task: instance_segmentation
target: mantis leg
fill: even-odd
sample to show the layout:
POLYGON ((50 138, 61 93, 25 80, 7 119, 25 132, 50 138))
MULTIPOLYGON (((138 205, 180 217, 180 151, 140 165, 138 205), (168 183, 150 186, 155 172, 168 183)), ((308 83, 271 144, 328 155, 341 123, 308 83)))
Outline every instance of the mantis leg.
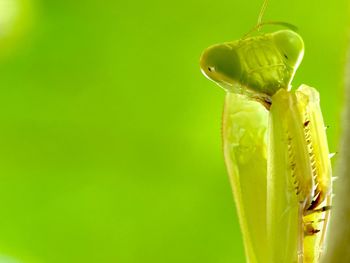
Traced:
POLYGON ((266 229, 266 178, 267 166, 266 153, 266 136, 268 116, 268 112, 260 103, 249 100, 244 96, 232 93, 227 93, 226 96, 223 117, 223 145, 226 165, 228 170, 242 233, 248 263, 269 263, 266 253, 267 252, 266 229))
POLYGON ((267 235, 269 246, 269 254, 270 262, 293 262, 314 263, 318 262, 324 243, 325 234, 330 212, 319 208, 330 205, 331 173, 328 149, 322 116, 320 110, 318 92, 314 89, 303 85, 295 92, 291 92, 281 89, 273 96, 269 122, 267 190, 267 235), (318 210, 322 213, 314 213, 318 210))

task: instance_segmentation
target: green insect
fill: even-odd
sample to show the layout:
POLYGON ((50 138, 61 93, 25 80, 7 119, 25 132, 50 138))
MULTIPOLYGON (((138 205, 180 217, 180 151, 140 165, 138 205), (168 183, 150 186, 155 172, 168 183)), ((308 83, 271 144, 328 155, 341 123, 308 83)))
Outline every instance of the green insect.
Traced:
POLYGON ((200 64, 203 74, 223 88, 226 92, 225 106, 223 116, 223 143, 225 160, 232 186, 245 246, 247 262, 286 263, 318 263, 325 244, 326 231, 330 213, 332 181, 330 158, 322 115, 319 104, 319 93, 313 88, 303 85, 296 90, 291 90, 291 82, 304 54, 304 44, 302 38, 293 30, 281 30, 273 33, 258 34, 252 37, 245 37, 236 41, 215 45, 205 50, 201 57, 200 64))

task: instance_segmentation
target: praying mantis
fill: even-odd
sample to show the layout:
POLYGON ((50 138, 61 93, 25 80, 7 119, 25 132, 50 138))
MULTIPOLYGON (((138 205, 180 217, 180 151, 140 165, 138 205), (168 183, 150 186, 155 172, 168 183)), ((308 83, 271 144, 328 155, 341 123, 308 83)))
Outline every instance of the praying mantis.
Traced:
POLYGON ((294 30, 284 29, 271 33, 259 33, 254 36, 246 36, 239 40, 215 45, 206 49, 201 56, 200 65, 202 73, 226 91, 222 130, 224 157, 233 191, 243 238, 247 262, 268 263, 318 263, 323 252, 330 213, 332 190, 332 172, 325 128, 319 102, 319 93, 313 88, 303 84, 297 90, 292 90, 291 82, 304 54, 304 41, 294 30))

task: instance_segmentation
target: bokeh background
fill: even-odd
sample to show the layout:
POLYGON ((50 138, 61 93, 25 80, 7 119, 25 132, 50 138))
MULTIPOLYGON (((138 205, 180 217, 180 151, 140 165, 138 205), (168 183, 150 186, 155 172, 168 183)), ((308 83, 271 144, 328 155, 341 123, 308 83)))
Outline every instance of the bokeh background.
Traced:
MULTIPOLYGON (((224 92, 201 75, 198 64, 201 51, 211 44, 238 39, 255 25, 262 0, 182 0, 172 1, 150 0, 146 1, 94 0, 77 1, 67 0, 0 0, 0 263, 74 263, 78 262, 159 263, 221 263, 244 262, 244 253, 235 209, 223 161, 220 129, 224 92)), ((331 150, 336 152, 340 128, 340 116, 343 99, 343 68, 349 28, 349 0, 324 1, 316 0, 271 0, 264 20, 284 21, 297 25, 306 45, 305 58, 295 78, 294 86, 304 83, 319 88, 325 121, 331 127, 327 130, 331 150)), ((269 31, 278 29, 270 26, 269 31)))

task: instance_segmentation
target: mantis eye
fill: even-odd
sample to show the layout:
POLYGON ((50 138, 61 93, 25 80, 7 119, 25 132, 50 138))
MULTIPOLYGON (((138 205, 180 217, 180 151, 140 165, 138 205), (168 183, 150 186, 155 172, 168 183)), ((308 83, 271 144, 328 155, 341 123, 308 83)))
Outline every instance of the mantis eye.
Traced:
POLYGON ((292 31, 288 30, 282 30, 284 31, 279 31, 273 34, 273 40, 275 43, 282 56, 285 60, 285 63, 288 65, 292 68, 296 69, 299 65, 302 59, 304 52, 304 44, 302 38, 296 33, 292 31))
POLYGON ((225 88, 232 85, 238 80, 241 74, 241 67, 240 63, 239 58, 235 50, 228 44, 220 44, 207 48, 203 53, 201 57, 200 62, 201 69, 205 76, 216 83, 225 88))

